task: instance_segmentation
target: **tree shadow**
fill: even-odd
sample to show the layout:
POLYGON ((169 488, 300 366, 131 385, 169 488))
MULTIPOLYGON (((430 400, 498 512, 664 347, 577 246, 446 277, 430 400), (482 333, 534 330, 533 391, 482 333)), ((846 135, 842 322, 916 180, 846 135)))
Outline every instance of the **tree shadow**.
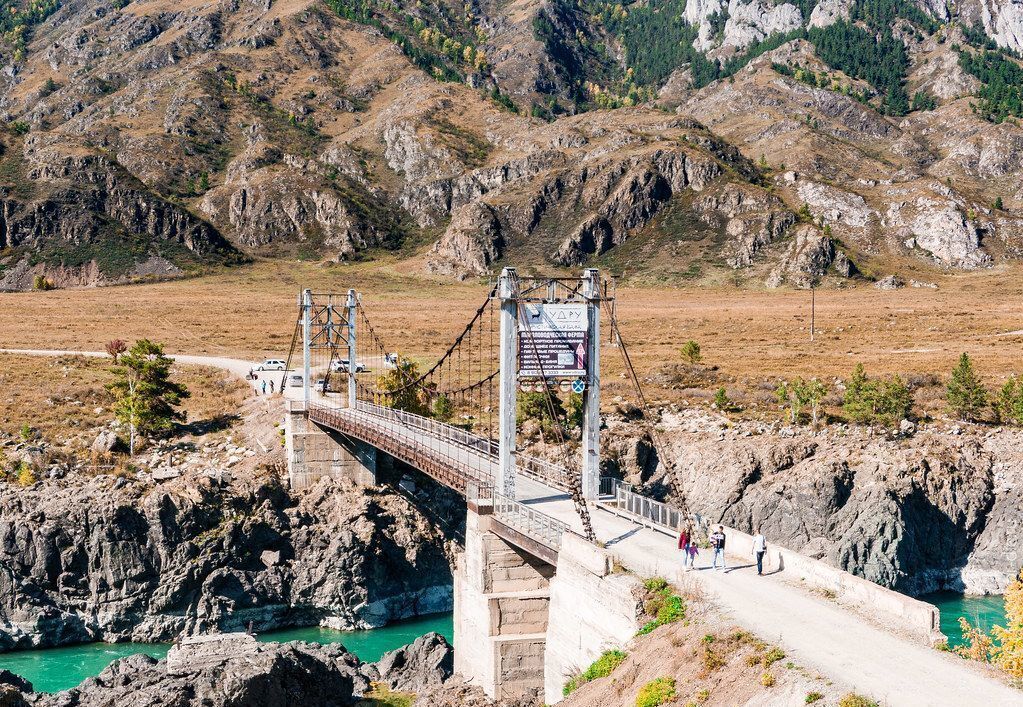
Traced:
POLYGON ((240 415, 231 413, 233 414, 221 414, 207 419, 194 421, 182 424, 176 425, 175 430, 178 434, 187 434, 196 436, 200 436, 226 430, 228 429, 241 419, 240 415))

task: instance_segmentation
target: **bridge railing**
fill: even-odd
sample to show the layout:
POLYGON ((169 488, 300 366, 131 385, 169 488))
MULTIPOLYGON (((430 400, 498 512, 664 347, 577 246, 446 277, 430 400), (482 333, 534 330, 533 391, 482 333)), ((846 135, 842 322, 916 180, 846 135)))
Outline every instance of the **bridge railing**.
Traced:
MULTIPOLYGON (((652 528, 673 534, 683 525, 684 515, 681 511, 665 503, 657 501, 639 493, 635 486, 610 477, 602 477, 600 483, 601 505, 614 513, 628 517, 652 528)), ((699 527, 705 523, 703 518, 694 514, 689 520, 699 527)))
POLYGON ((498 446, 496 442, 487 438, 476 435, 462 428, 409 412, 361 400, 356 400, 356 410, 379 417, 397 422, 408 427, 428 433, 433 436, 491 457, 496 458, 498 453, 498 446))
POLYGON ((533 507, 514 500, 495 492, 493 496, 493 515, 504 524, 556 551, 560 549, 562 538, 565 533, 569 531, 568 525, 545 514, 533 507))
MULTIPOLYGON (((494 463, 498 461, 499 447, 495 441, 472 433, 464 429, 419 415, 369 402, 360 400, 356 404, 356 410, 382 418, 425 433, 432 437, 481 454, 494 463)), ((525 475, 544 483, 566 491, 571 488, 574 472, 563 467, 527 454, 516 452, 514 456, 516 470, 525 475)))
POLYGON ((459 459, 451 455, 449 450, 442 447, 443 442, 436 437, 413 434, 401 427, 384 429, 363 418, 346 414, 345 409, 313 404, 309 408, 310 419, 344 433, 361 439, 396 458, 412 465, 453 489, 465 493, 467 484, 473 481, 489 489, 491 482, 490 474, 465 459, 459 459))

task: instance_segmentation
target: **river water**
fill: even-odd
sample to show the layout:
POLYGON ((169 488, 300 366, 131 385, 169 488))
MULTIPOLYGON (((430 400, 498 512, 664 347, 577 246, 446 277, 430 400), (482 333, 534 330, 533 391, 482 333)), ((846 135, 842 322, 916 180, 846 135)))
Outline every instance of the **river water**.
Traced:
POLYGON ((968 596, 951 592, 939 592, 920 597, 921 600, 934 604, 938 607, 941 613, 941 631, 948 637, 950 646, 962 645, 963 640, 958 621, 960 617, 965 617, 973 626, 978 627, 988 633, 995 624, 1005 625, 1004 597, 999 595, 981 596, 968 596))
MULTIPOLYGON (((0 669, 7 669, 30 680, 37 692, 56 692, 76 686, 84 679, 97 675, 113 660, 142 652, 156 658, 164 658, 172 644, 115 643, 93 643, 66 647, 0 653, 0 669)), ((396 622, 381 628, 363 631, 342 632, 318 627, 279 630, 259 634, 258 639, 265 642, 305 641, 320 643, 339 642, 365 662, 376 661, 386 652, 410 643, 423 634, 435 631, 452 641, 453 629, 452 613, 445 613, 396 622)))

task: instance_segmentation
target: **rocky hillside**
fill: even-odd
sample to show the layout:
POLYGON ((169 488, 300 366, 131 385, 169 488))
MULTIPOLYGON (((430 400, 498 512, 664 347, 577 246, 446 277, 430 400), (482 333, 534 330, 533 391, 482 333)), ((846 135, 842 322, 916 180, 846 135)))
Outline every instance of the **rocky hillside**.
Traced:
MULTIPOLYGON (((778 544, 825 561, 880 584, 914 595, 944 588, 975 593, 1001 593, 1023 565, 1023 520, 1019 513, 1023 490, 1020 431, 934 424, 919 430, 907 422, 898 433, 835 425, 820 432, 748 422, 731 423, 724 418, 697 411, 666 414, 661 423, 671 442, 671 451, 679 465, 690 507, 709 518, 747 532, 759 530, 778 544)), ((613 421, 606 454, 631 481, 645 484, 654 493, 669 494, 663 467, 632 421, 613 421)))
POLYGON ((1010 0, 899 3, 891 0, 691 0, 685 3, 541 0, 506 3, 378 3, 371 0, 223 0, 195 5, 148 0, 73 0, 62 4, 5 2, 0 80, 0 289, 98 283, 177 273, 254 254, 344 261, 393 250, 435 273, 460 277, 482 275, 502 261, 557 267, 593 263, 661 279, 731 279, 804 285, 816 279, 882 275, 906 263, 956 269, 984 268, 1023 251, 1021 98, 1023 14, 1010 0))
POLYGON ((392 619, 451 608, 451 578, 444 537, 415 506, 388 491, 371 491, 325 482, 308 492, 293 496, 275 480, 236 481, 224 487, 197 476, 162 484, 101 476, 40 482, 27 489, 0 482, 0 650, 104 640, 166 641, 190 633, 322 624, 343 628, 380 626, 392 619))

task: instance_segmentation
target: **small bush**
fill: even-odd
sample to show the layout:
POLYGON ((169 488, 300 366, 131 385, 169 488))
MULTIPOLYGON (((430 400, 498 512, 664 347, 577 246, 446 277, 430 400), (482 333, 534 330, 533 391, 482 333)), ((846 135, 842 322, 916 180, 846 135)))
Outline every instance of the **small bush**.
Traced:
POLYGON ((765 687, 773 687, 776 683, 776 678, 770 671, 766 671, 762 673, 760 680, 761 685, 765 687))
POLYGON ((668 583, 664 578, 658 577, 653 577, 644 581, 644 588, 650 592, 661 592, 668 588, 668 583))
POLYGON ((842 698, 839 703, 839 707, 879 707, 879 704, 875 701, 863 696, 853 693, 849 693, 842 698))
POLYGON ((807 694, 804 700, 805 704, 812 704, 817 702, 823 699, 824 695, 820 692, 812 691, 807 694))
POLYGON ((764 667, 769 667, 773 664, 785 658, 785 653, 780 648, 774 647, 763 656, 763 663, 764 667))
POLYGON ((696 694, 696 701, 700 703, 704 703, 709 699, 710 695, 710 690, 706 688, 699 690, 696 694))
POLYGON ((609 676, 626 658, 627 654, 619 650, 610 650, 605 652, 580 675, 570 679, 563 689, 563 694, 567 696, 576 689, 587 682, 609 676))
POLYGON ((31 486, 37 482, 38 478, 34 469, 27 461, 23 460, 15 467, 14 474, 17 484, 22 487, 26 487, 31 486))
POLYGON ((642 687, 637 695, 636 702, 636 707, 658 707, 667 703, 674 699, 676 695, 675 688, 676 682, 673 678, 665 677, 660 677, 648 683, 642 687))
POLYGON ((699 343, 693 340, 688 340, 679 350, 680 355, 685 362, 695 365, 701 362, 702 360, 701 348, 699 343))
POLYGON ((705 673, 709 673, 724 666, 727 662, 724 658, 711 648, 711 645, 705 643, 703 647, 702 661, 705 673))

